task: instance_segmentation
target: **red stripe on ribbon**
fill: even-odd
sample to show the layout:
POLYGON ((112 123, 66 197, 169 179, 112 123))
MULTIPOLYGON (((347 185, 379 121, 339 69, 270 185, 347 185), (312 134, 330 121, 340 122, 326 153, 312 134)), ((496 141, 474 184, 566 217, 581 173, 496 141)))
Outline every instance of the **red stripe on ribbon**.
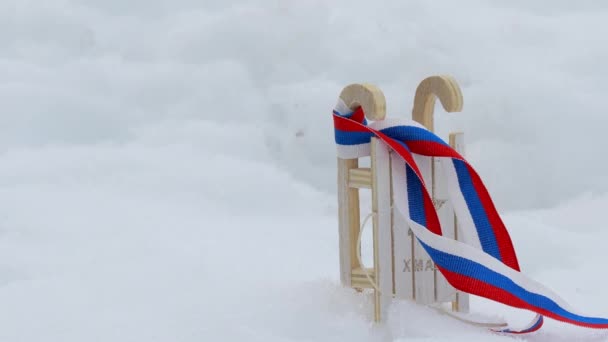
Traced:
POLYGON ((346 118, 335 114, 333 115, 334 125, 335 129, 342 131, 351 132, 369 132, 371 131, 368 127, 349 118, 346 118))
POLYGON ((531 305, 508 292, 504 290, 474 278, 455 273, 441 267, 436 266, 452 286, 456 287, 460 290, 471 294, 483 297, 514 307, 531 311, 556 320, 575 325, 589 328, 604 329, 608 328, 608 324, 593 324, 576 321, 565 318, 550 311, 531 305))
POLYGON ((424 187, 425 185, 424 180, 410 151, 409 151, 402 145, 398 142, 379 131, 374 130, 372 129, 368 129, 372 132, 385 143, 393 149, 397 154, 403 158, 405 162, 409 165, 416 174, 421 181, 424 187))
POLYGON ((464 159, 459 153, 449 146, 439 143, 431 141, 421 140, 417 140, 415 141, 409 141, 405 142, 408 147, 414 153, 426 156, 437 157, 446 157, 464 160, 464 159))
POLYGON ((512 241, 506 227, 501 219, 493 202, 488 192, 481 179, 474 169, 465 161, 468 170, 471 177, 472 183, 477 193, 479 199, 484 208, 488 220, 492 227, 501 257, 503 263, 515 270, 520 271, 520 267, 518 261, 512 241))
POLYGON ((441 225, 439 220, 438 215, 433 202, 425 187, 423 187, 424 191, 423 192, 423 199, 426 221, 426 225, 427 229, 434 233, 438 235, 442 235, 441 225))
POLYGON ((350 118, 350 119, 360 123, 363 123, 365 120, 365 116, 362 107, 358 107, 353 113, 350 118))

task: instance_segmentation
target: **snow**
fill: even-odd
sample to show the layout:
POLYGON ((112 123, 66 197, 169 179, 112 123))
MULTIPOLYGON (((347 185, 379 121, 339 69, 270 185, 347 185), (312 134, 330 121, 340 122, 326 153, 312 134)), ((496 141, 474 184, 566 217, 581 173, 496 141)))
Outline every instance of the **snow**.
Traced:
MULTIPOLYGON (((608 316, 605 267, 607 234, 604 211, 608 204, 608 182, 603 137, 608 120, 606 94, 608 9, 604 1, 385 1, 381 4, 361 0, 307 1, 285 0, 154 0, 142 1, 94 0, 0 1, 0 323, 0 341, 489 341, 512 340, 469 326, 412 303, 395 303, 386 324, 375 326, 370 322, 370 298, 339 286, 335 184, 335 159, 330 112, 342 87, 353 82, 373 82, 386 92, 390 117, 408 116, 415 87, 427 75, 448 73, 460 82, 465 98, 465 112, 448 115, 437 109, 436 126, 442 136, 453 130, 465 130, 468 156, 488 186, 510 230, 524 271, 585 313, 608 316)), ((548 320, 542 332, 517 338, 532 341, 608 341, 608 333, 583 329, 548 320)), ((523 324, 533 315, 475 298, 471 304, 475 312, 523 324)))

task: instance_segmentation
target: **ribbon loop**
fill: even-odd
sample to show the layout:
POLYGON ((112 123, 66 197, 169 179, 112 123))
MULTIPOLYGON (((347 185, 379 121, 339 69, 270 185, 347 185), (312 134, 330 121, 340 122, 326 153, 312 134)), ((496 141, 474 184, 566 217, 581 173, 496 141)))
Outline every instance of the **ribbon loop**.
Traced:
POLYGON ((401 157, 403 162, 392 175, 393 179, 395 208, 406 218, 413 233, 446 279, 456 289, 514 307, 534 312, 538 315, 526 328, 518 330, 507 329, 499 331, 506 333, 529 333, 541 328, 544 316, 575 325, 598 329, 608 329, 608 319, 584 316, 576 313, 552 291, 521 273, 517 257, 509 234, 497 211, 487 190, 478 174, 467 161, 440 138, 419 124, 413 122, 397 120, 376 121, 368 125, 362 108, 351 110, 340 100, 333 112, 336 144, 339 158, 355 158, 369 155, 369 144, 372 137, 377 137, 401 157), (464 235, 464 241, 457 241, 443 236, 441 226, 435 206, 414 158, 414 154, 430 157, 439 158, 448 184, 448 193, 464 235))

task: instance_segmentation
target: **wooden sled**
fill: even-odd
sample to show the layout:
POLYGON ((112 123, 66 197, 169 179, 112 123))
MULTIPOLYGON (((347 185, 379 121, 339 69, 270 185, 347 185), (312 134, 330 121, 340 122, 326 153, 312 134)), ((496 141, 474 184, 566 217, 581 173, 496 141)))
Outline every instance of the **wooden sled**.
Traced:
MULTIPOLYGON (((469 310, 469 295, 453 288, 436 268, 429 256, 414 237, 405 220, 392 206, 393 186, 391 180, 391 163, 403 163, 401 159, 376 138, 372 138, 370 152, 371 168, 359 167, 359 159, 338 159, 339 240, 340 250, 340 272, 342 284, 360 291, 371 289, 374 293, 374 320, 379 323, 386 314, 386 310, 393 298, 411 300, 420 304, 442 307, 448 306, 454 317, 467 322, 466 315, 469 310), (372 196, 373 248, 373 268, 362 268, 359 247, 361 226, 360 189, 370 189, 372 196)), ((412 115, 413 119, 433 131, 433 114, 437 97, 447 112, 458 112, 462 110, 462 94, 456 81, 448 76, 432 76, 422 81, 416 90, 412 115)), ((453 227, 445 236, 458 239, 458 226, 452 206, 448 199, 447 186, 443 177, 439 177, 439 160, 415 158, 427 184, 432 184, 432 197, 443 227, 453 227)), ((386 115, 385 99, 381 90, 371 84, 353 84, 344 88, 340 97, 352 111, 362 106, 367 119, 374 121, 384 120, 386 115)), ((464 156, 464 133, 456 132, 449 135, 449 144, 464 156)), ((504 323, 489 323, 477 324, 490 327, 504 327, 504 323)))

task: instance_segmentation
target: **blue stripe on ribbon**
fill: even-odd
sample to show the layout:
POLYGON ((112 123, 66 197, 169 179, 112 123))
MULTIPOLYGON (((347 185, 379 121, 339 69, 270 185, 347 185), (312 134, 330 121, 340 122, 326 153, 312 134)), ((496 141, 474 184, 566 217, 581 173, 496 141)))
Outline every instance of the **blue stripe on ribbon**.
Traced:
POLYGON ((426 227, 426 214, 424 206, 423 193, 424 190, 421 182, 418 177, 414 171, 410 166, 406 164, 406 173, 408 200, 409 211, 410 213, 410 218, 417 223, 421 225, 426 227))
POLYGON ((534 324, 530 327, 526 329, 519 331, 518 330, 506 329, 498 331, 498 332, 505 333, 515 333, 522 334, 536 331, 537 330, 543 325, 544 321, 544 319, 542 315, 541 314, 534 324))
POLYGON ((475 279, 501 289, 515 296, 525 302, 531 305, 545 310, 567 319, 585 324, 604 325, 608 325, 608 319, 580 316, 565 310, 552 300, 542 295, 530 292, 518 285, 507 277, 471 260, 440 251, 425 244, 419 238, 418 240, 425 249, 435 263, 446 270, 475 279))
POLYGON ((543 316, 539 316, 539 318, 535 324, 529 328, 521 332, 523 333, 527 332, 531 332, 535 331, 543 324, 544 320, 543 316))
POLYGON ((495 235, 484 208, 479 198, 466 165, 464 161, 452 159, 456 172, 460 188, 473 220, 478 234, 483 251, 489 254, 495 258, 502 261, 500 253, 495 235))
POLYGON ((357 145, 361 144, 370 143, 371 139, 375 134, 371 132, 358 132, 342 131, 335 128, 335 140, 338 145, 357 145))
POLYGON ((379 130, 383 133, 394 139, 402 141, 430 141, 442 144, 442 145, 449 146, 449 145, 436 135, 429 131, 425 129, 419 127, 411 126, 395 126, 379 130))

